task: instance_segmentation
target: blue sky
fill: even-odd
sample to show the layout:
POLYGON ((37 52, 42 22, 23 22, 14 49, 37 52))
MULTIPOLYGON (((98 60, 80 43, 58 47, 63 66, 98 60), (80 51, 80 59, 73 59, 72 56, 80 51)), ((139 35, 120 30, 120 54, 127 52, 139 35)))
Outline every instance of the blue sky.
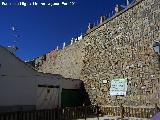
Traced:
MULTIPOLYGON (((62 0, 64 1, 58 0, 25 0, 21 1, 19 0, 13 1, 15 0, 5 0, 2 2, 12 3, 27 2, 25 3, 34 2, 40 3, 42 2, 49 3, 60 2, 58 3, 64 2, 68 3, 75 2, 75 4, 69 4, 66 6, 63 5, 55 6, 27 6, 26 7, 13 5, 9 6, 10 5, 4 6, 0 5, 0 45, 7 46, 12 45, 15 38, 10 28, 14 25, 17 30, 16 34, 20 35, 19 36, 16 41, 16 45, 19 49, 17 52, 17 56, 23 60, 28 60, 42 55, 56 48, 57 45, 62 47, 63 42, 70 43, 71 38, 75 37, 80 36, 81 33, 85 33, 89 22, 96 23, 100 16, 108 14, 113 11, 116 4, 126 5, 126 0, 62 0)), ((1 4, 2 0, 0 3, 1 4)))

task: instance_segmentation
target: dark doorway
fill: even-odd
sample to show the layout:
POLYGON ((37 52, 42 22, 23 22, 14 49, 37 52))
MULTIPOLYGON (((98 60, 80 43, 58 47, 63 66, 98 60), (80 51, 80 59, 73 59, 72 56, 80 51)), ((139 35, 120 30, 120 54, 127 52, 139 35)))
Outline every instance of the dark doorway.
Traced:
POLYGON ((90 102, 89 97, 87 92, 86 94, 86 91, 84 87, 84 84, 81 84, 81 88, 79 89, 62 89, 61 98, 61 103, 62 107, 69 107, 82 106, 83 104, 88 105, 90 105, 90 102))

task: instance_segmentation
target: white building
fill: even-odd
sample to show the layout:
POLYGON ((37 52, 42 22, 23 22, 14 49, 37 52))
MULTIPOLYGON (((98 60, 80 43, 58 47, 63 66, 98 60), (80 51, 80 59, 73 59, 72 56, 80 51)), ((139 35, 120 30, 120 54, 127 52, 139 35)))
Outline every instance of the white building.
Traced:
POLYGON ((0 111, 12 111, 19 110, 40 109, 49 109, 54 108, 58 106, 61 106, 61 96, 62 88, 67 89, 79 89, 81 82, 80 80, 75 80, 71 81, 67 80, 60 75, 56 75, 40 73, 33 69, 28 65, 24 62, 22 61, 18 58, 6 48, 0 46, 0 111))

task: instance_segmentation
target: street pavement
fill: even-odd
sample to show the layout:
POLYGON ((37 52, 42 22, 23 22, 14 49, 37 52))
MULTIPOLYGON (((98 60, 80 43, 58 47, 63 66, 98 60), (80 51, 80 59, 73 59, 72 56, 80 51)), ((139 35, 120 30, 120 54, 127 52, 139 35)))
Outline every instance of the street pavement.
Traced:
MULTIPOLYGON (((120 117, 114 117, 108 116, 104 116, 102 117, 96 118, 98 117, 92 118, 87 118, 86 120, 121 120, 120 117)), ((130 118, 126 117, 122 120, 150 120, 146 118, 140 118, 128 117, 130 118)), ((84 120, 86 119, 75 119, 78 120, 84 120)))

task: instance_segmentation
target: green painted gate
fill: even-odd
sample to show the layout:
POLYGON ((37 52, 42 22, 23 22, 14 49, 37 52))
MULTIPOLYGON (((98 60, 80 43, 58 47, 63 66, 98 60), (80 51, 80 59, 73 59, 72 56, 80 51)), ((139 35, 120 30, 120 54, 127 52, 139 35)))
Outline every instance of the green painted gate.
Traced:
POLYGON ((83 101, 84 99, 83 95, 82 90, 78 89, 62 89, 61 98, 61 103, 62 107, 67 107, 82 106, 83 105, 83 101))

